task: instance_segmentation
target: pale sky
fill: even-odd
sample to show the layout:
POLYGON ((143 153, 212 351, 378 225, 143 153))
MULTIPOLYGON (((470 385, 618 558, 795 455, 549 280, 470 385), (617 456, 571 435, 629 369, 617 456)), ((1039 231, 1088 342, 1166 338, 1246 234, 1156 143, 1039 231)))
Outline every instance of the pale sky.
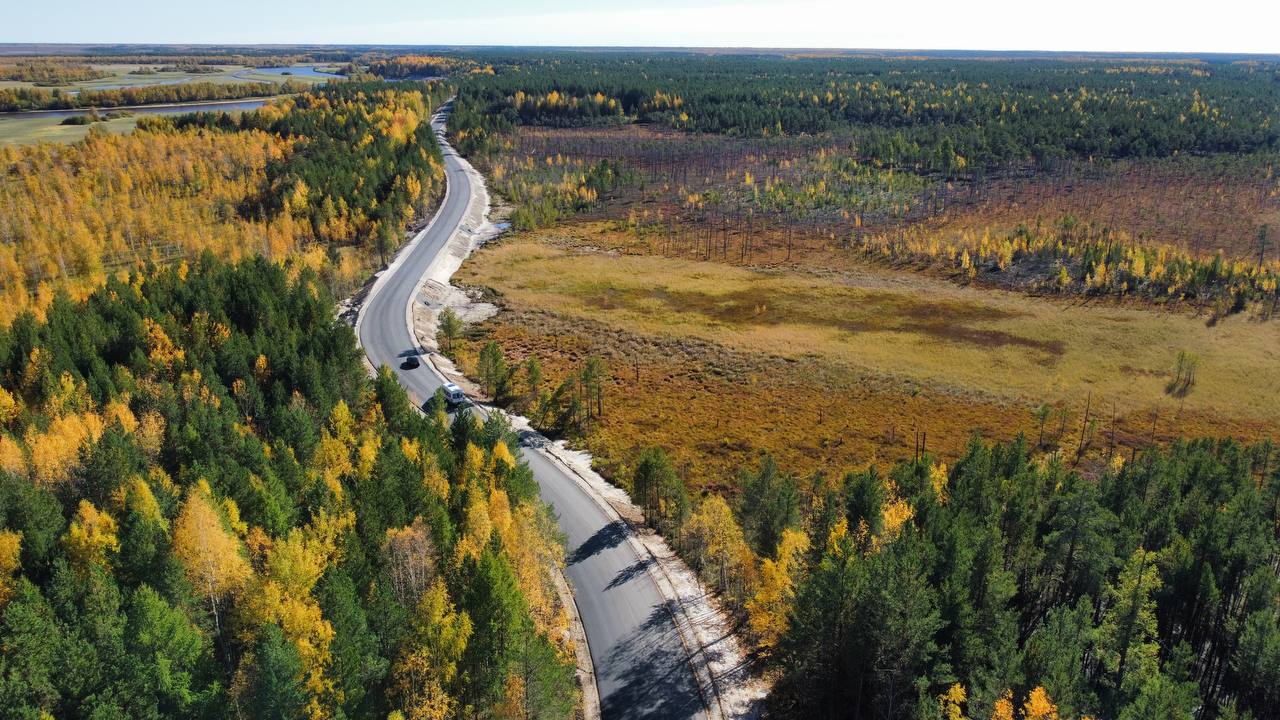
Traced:
POLYGON ((149 43, 274 43, 744 47, 1228 52, 1233 53, 1280 53, 1280 0, 973 0, 878 0, 874 2, 807 0, 786 3, 755 0, 649 0, 642 2, 591 2, 587 0, 207 0, 52 0, 44 2, 0 0, 0 42, 149 43))

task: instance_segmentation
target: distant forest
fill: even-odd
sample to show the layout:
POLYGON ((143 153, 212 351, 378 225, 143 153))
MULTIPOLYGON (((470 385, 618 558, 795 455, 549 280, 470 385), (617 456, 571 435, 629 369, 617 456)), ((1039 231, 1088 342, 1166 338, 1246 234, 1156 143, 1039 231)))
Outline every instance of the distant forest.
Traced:
POLYGON ((559 54, 515 63, 490 77, 474 78, 464 85, 455 127, 489 133, 520 124, 570 126, 624 119, 660 123, 692 131, 757 136, 848 131, 858 134, 860 155, 866 160, 943 172, 1062 157, 1160 157, 1180 153, 1248 152, 1276 148, 1280 140, 1280 69, 1268 64, 1218 64, 1136 61, 1129 65, 1096 62, 940 60, 559 54))

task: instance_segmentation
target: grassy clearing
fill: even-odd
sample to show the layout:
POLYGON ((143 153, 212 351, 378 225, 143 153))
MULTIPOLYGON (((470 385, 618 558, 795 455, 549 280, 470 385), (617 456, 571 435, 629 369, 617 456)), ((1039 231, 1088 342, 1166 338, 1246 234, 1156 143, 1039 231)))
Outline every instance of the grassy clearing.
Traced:
POLYGON ((112 119, 87 125, 61 125, 64 118, 43 116, 5 117, 0 116, 0 145, 9 144, 29 144, 43 141, 58 142, 72 142, 82 139, 94 125, 111 132, 124 134, 131 132, 136 127, 138 116, 112 119))
MULTIPOLYGON (((865 267, 833 271, 763 269, 616 252, 622 241, 602 223, 583 223, 519 236, 480 251, 463 268, 459 280, 494 288, 508 310, 489 329, 513 356, 536 352, 550 366, 568 368, 592 352, 612 357, 615 388, 614 412, 587 444, 624 447, 653 442, 679 448, 686 462, 723 470, 767 448, 796 469, 842 466, 911 453, 914 428, 929 432, 930 448, 954 455, 974 431, 1000 439, 1039 431, 1031 409, 1044 402, 1068 409, 1047 423, 1052 436, 1063 426, 1063 442, 1078 442, 1087 397, 1099 424, 1093 444, 1107 443, 1114 405, 1117 443, 1141 444, 1149 439, 1153 420, 1159 433, 1269 436, 1280 426, 1280 326, 1230 319, 1213 327, 1189 315, 1125 307, 1082 304, 989 289, 965 288, 925 275, 865 267), (1198 381, 1184 402, 1165 393, 1178 352, 1185 350, 1200 358, 1198 381), (534 309, 546 310, 556 322, 531 323, 534 309)), ((628 452, 603 448, 620 465, 628 452)))

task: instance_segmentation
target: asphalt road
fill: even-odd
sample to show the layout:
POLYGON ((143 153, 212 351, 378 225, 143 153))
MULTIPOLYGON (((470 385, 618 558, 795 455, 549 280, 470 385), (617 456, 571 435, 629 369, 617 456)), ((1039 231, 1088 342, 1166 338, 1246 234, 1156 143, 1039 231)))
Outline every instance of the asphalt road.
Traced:
MULTIPOLYGON (((522 454, 541 488, 542 498, 553 507, 566 538, 566 574, 571 582, 595 668, 603 718, 607 719, 707 717, 685 650, 664 600, 649 574, 649 569, 626 541, 627 527, 610 519, 561 465, 533 447, 524 447, 522 454)), ((405 357, 416 353, 416 345, 407 328, 406 310, 415 288, 433 258, 443 249, 462 221, 472 191, 469 179, 453 149, 443 144, 449 194, 434 223, 364 308, 359 331, 361 344, 374 366, 389 365, 415 401, 421 403, 433 395, 441 382, 426 361, 413 371, 400 368, 405 357)))

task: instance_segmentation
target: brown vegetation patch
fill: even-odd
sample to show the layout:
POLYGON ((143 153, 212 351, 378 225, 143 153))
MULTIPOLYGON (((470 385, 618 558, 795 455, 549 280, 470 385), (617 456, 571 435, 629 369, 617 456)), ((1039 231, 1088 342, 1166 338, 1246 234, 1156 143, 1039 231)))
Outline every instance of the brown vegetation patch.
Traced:
POLYGON ((868 292, 857 296, 857 312, 849 315, 848 308, 819 295, 801 292, 784 294, 759 287, 718 294, 673 291, 663 287, 623 288, 608 286, 584 295, 582 301, 589 306, 604 310, 630 309, 638 310, 656 302, 672 312, 694 312, 716 322, 737 325, 774 325, 796 323, 837 329, 850 333, 894 330, 920 334, 942 341, 965 343, 987 348, 1013 345, 1040 351, 1050 356, 1060 355, 1064 349, 1063 341, 1034 339, 999 330, 975 327, 971 323, 1007 319, 1015 314, 989 307, 961 303, 941 304, 920 302, 900 294, 885 292, 868 292))
POLYGON ((792 473, 840 472, 911 457, 919 430, 929 450, 954 458, 973 436, 1006 440, 1033 428, 1029 406, 973 393, 954 393, 810 357, 795 359, 740 351, 696 339, 636 334, 600 323, 539 311, 507 311, 482 326, 481 338, 469 343, 472 352, 489 339, 497 341, 512 364, 537 355, 547 378, 558 381, 594 355, 605 357, 610 370, 603 420, 590 427, 583 441, 606 476, 628 480, 631 460, 644 448, 660 444, 668 449, 692 487, 732 487, 737 470, 768 452, 792 473))

